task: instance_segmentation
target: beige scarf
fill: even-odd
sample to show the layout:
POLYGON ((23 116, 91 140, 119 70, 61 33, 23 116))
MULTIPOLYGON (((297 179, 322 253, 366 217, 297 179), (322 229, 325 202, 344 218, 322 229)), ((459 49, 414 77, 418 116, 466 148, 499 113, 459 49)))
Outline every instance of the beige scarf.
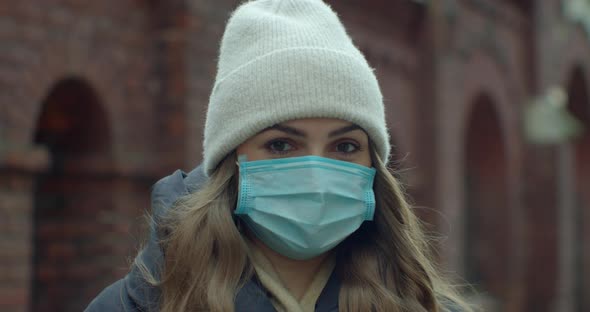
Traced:
POLYGON ((333 257, 328 257, 322 264, 317 274, 307 290, 299 301, 296 299, 283 284, 272 264, 256 246, 254 243, 246 239, 249 250, 249 254, 255 270, 258 277, 263 286, 272 294, 271 302, 278 312, 313 312, 315 309, 315 304, 333 271, 335 264, 333 257))

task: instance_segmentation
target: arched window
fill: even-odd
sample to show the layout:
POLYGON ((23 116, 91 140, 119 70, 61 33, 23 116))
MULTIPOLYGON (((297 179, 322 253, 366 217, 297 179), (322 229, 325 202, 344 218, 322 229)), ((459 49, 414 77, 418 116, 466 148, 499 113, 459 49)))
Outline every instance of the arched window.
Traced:
POLYGON ((504 312, 503 305, 506 301, 509 281, 508 277, 511 254, 511 220, 509 210, 507 182, 507 155, 499 119, 491 98, 485 95, 480 95, 474 101, 471 114, 466 128, 465 165, 464 185, 465 189, 465 249, 466 279, 480 290, 490 295, 496 310, 504 312))
POLYGON ((590 250, 587 248, 590 243, 590 98, 587 87, 587 81, 581 68, 577 68, 572 74, 568 86, 568 108, 575 118, 583 123, 584 127, 584 132, 581 137, 575 140, 574 182, 575 188, 572 190, 575 204, 574 211, 575 220, 573 220, 576 229, 574 247, 574 260, 575 266, 574 271, 575 285, 576 311, 588 311, 590 308, 590 299, 587 293, 583 293, 590 288, 590 267, 586 264, 590 263, 590 250))
POLYGON ((43 103, 38 119, 34 140, 35 144, 46 146, 50 154, 50 168, 37 177, 34 188, 33 236, 32 283, 31 311, 81 311, 96 292, 95 288, 90 289, 105 273, 98 264, 109 253, 108 246, 100 244, 102 233, 108 232, 108 228, 98 221, 101 217, 101 211, 112 209, 111 194, 107 193, 106 181, 101 177, 110 164, 110 127, 98 97, 90 86, 84 80, 71 78, 60 81, 49 92, 43 103))

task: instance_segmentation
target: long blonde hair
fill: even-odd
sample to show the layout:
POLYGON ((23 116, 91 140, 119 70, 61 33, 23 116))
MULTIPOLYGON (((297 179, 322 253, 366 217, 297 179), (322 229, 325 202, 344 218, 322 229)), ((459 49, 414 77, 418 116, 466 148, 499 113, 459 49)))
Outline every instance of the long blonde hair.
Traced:
MULTIPOLYGON (((429 242, 425 237, 420 221, 413 213, 398 182, 377 155, 375 149, 371 147, 371 156, 377 172, 374 184, 376 199, 376 210, 373 222, 365 222, 361 228, 337 247, 338 259, 336 269, 341 281, 339 300, 340 311, 434 312, 447 311, 446 307, 453 306, 455 311, 471 311, 470 307, 462 301, 456 290, 440 277, 434 265, 429 242)), ((193 311, 234 312, 234 301, 237 291, 252 277, 253 271, 240 230, 240 221, 231 216, 237 200, 237 175, 236 156, 232 153, 222 161, 202 189, 180 200, 170 211, 159 227, 160 233, 167 233, 161 244, 165 254, 165 261, 160 280, 156 281, 144 268, 145 279, 161 289, 160 310, 164 312, 193 311)))

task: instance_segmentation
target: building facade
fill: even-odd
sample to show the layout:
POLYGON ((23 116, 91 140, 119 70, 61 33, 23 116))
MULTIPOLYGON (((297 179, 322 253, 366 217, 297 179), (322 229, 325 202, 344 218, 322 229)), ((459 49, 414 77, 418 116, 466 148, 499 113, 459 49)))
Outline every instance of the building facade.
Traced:
MULTIPOLYGON (((442 236, 437 249, 442 267, 455 273, 479 292, 469 300, 480 302, 490 311, 543 311, 578 312, 590 310, 590 211, 590 21, 590 6, 583 0, 392 0, 329 1, 376 72, 383 92, 392 139, 394 163, 414 200, 416 212, 442 236), (535 145, 525 136, 524 125, 530 101, 556 85, 568 94, 566 110, 586 127, 582 134, 555 144, 535 145)), ((125 275, 145 233, 143 214, 149 207, 150 187, 155 181, 178 168, 189 170, 199 163, 206 106, 215 75, 217 52, 225 24, 239 0, 200 1, 178 0, 28 1, 0 2, 0 311, 80 311, 104 286, 125 275)))

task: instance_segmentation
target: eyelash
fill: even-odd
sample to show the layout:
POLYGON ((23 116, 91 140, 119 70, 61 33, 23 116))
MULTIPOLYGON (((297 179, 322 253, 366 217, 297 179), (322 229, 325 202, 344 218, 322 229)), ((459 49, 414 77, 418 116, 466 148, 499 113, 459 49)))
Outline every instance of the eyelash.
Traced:
MULTIPOLYGON (((340 154, 344 157, 350 157, 354 154, 358 152, 362 151, 361 145, 354 141, 341 141, 335 143, 336 153, 340 154), (336 150, 340 144, 350 144, 354 146, 354 150, 349 152, 341 152, 336 150)), ((279 142, 283 142, 289 145, 294 149, 296 144, 292 140, 284 138, 276 138, 278 139, 273 139, 267 142, 264 146, 269 153, 280 155, 284 155, 289 153, 293 151, 292 149, 284 151, 278 151, 272 148, 273 144, 279 142)))
POLYGON ((282 151, 273 150, 272 145, 278 142, 284 142, 288 144, 293 147, 294 145, 292 141, 288 139, 284 138, 276 138, 278 139, 273 139, 269 141, 264 145, 265 147, 270 153, 279 155, 283 155, 288 153, 292 150, 282 151))
POLYGON ((356 153, 360 152, 361 150, 361 148, 359 144, 355 142, 351 141, 343 141, 336 143, 336 149, 341 144, 349 144, 353 146, 354 148, 354 150, 350 152, 341 152, 337 151, 337 152, 342 154, 346 157, 349 157, 356 153))

